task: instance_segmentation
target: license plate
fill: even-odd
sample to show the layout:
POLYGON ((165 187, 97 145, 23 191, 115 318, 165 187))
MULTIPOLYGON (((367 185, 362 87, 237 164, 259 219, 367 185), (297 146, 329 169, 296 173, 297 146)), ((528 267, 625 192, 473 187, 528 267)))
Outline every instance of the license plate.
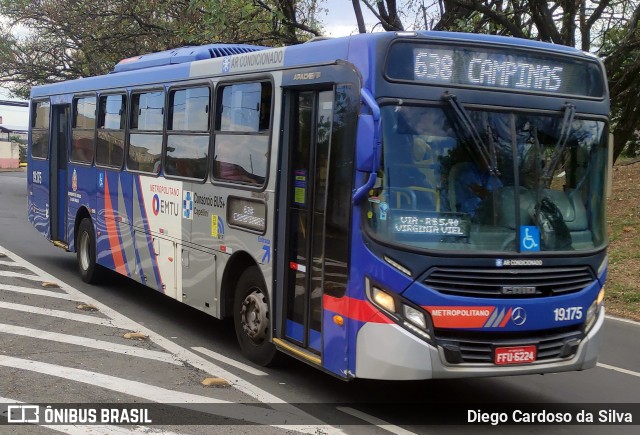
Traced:
POLYGON ((537 350, 535 345, 531 345, 527 346, 507 347, 496 348, 494 355, 494 363, 498 365, 519 364, 524 364, 533 362, 536 360, 537 350))

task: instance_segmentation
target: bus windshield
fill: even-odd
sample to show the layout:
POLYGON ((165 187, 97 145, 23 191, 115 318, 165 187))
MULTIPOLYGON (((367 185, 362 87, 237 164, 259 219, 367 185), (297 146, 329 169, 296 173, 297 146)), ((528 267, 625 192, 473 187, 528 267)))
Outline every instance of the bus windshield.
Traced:
POLYGON ((509 252, 566 251, 584 251, 599 248, 606 243, 604 204, 607 150, 607 129, 605 121, 581 119, 569 110, 555 114, 543 114, 524 111, 470 110, 452 104, 443 106, 411 106, 389 105, 382 107, 383 151, 377 182, 366 203, 366 225, 371 235, 387 243, 423 249, 509 252))

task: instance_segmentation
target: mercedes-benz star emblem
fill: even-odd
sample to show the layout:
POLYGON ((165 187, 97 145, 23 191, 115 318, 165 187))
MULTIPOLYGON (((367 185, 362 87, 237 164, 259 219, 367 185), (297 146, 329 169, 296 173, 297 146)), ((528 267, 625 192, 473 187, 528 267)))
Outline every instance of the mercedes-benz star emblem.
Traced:
POLYGON ((512 321, 515 325, 520 326, 524 324, 526 320, 527 315, 525 309, 521 307, 516 307, 518 308, 513 309, 511 316, 512 321))

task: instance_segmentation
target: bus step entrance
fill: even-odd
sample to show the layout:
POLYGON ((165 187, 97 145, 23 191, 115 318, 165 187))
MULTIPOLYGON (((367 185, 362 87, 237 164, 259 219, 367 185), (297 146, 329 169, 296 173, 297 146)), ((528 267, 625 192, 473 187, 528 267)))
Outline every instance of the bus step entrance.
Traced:
POLYGON ((302 348, 278 338, 273 338, 273 341, 276 347, 293 357, 315 365, 322 366, 321 358, 317 355, 306 350, 307 349, 302 348))

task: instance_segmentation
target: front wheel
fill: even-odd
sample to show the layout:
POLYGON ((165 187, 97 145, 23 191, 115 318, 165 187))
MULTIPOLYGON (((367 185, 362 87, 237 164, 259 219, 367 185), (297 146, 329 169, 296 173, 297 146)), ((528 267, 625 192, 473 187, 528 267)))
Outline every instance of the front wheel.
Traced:
POLYGON ((96 241, 92 221, 88 218, 84 218, 79 225, 76 241, 77 262, 80 275, 82 280, 87 283, 94 283, 98 281, 101 270, 101 267, 96 262, 96 241))
POLYGON ((262 366, 271 365, 275 360, 277 350, 270 340, 271 316, 269 308, 269 301, 264 281, 258 267, 252 266, 242 274, 238 282, 234 298, 234 325, 239 344, 244 355, 253 362, 262 366))

